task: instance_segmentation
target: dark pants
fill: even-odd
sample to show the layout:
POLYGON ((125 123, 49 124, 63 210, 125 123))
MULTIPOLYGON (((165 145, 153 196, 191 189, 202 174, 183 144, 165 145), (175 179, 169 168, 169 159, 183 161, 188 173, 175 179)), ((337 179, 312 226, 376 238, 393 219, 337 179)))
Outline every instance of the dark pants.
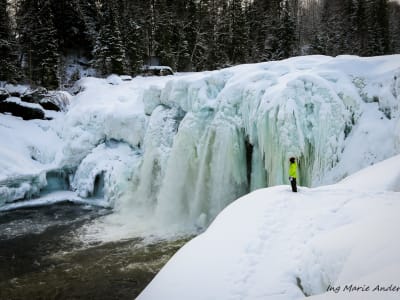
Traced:
POLYGON ((297 187, 296 178, 292 178, 291 183, 292 190, 293 192, 297 192, 297 187))

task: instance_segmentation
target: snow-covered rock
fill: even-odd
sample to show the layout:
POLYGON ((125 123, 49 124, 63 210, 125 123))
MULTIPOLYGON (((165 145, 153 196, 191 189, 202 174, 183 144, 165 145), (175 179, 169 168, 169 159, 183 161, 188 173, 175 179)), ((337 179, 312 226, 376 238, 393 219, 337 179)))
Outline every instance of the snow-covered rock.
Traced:
POLYGON ((7 90, 6 90, 2 88, 0 88, 0 101, 3 101, 10 97, 10 95, 7 90))
POLYGON ((134 173, 137 169, 136 165, 140 162, 138 151, 131 149, 128 145, 114 142, 109 142, 98 146, 87 156, 83 159, 75 174, 71 185, 73 189, 77 191, 77 194, 83 198, 90 198, 90 197, 103 199, 108 203, 112 204, 122 196, 121 193, 127 190, 127 187, 134 177, 134 173))
POLYGON ((47 93, 45 97, 41 99, 40 99, 39 103, 43 108, 48 110, 63 111, 67 111, 68 107, 70 104, 72 97, 68 92, 64 91, 54 91, 56 92, 51 92, 47 93))
POLYGON ((39 194, 40 190, 46 186, 46 171, 54 168, 53 164, 62 142, 51 125, 52 121, 34 120, 27 121, 8 115, 0 115, 0 139, 1 143, 0 152, 0 206, 5 203, 32 197, 39 194))
POLYGON ((169 261, 137 299, 141 300, 166 299, 202 299, 245 299, 282 300, 305 299, 307 295, 311 299, 398 299, 400 292, 399 276, 400 264, 400 244, 395 236, 400 224, 400 155, 390 159, 361 171, 338 184, 309 189, 301 186, 299 193, 292 193, 289 186, 279 186, 258 190, 237 200, 221 212, 205 232, 188 243, 169 261))
POLYGON ((40 105, 32 103, 27 103, 20 100, 22 99, 15 97, 10 97, 5 100, 0 102, 0 113, 8 113, 14 116, 23 118, 24 120, 41 119, 45 119, 45 113, 40 105))

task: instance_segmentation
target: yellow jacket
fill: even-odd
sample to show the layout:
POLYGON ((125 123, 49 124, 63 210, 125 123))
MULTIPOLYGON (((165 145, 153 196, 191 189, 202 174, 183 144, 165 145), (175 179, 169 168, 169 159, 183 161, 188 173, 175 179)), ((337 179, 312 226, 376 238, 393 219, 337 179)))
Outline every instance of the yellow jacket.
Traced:
POLYGON ((297 178, 297 164, 295 163, 291 163, 289 169, 289 177, 297 178))

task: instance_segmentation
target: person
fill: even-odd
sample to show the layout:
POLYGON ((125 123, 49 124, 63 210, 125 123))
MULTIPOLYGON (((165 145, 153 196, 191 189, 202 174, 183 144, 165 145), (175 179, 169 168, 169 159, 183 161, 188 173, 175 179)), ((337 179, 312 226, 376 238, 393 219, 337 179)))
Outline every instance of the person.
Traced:
POLYGON ((289 180, 291 184, 292 192, 297 192, 297 181, 296 183, 297 175, 297 165, 296 161, 294 157, 291 157, 289 160, 290 164, 289 169, 289 180))

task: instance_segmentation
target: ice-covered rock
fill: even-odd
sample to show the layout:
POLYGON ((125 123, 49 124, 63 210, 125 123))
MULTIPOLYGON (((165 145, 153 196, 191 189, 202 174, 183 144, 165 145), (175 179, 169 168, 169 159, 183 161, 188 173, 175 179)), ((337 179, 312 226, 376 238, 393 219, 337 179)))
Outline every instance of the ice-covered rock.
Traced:
POLYGON ((45 97, 39 100, 39 104, 45 109, 49 110, 62 111, 67 111, 68 107, 70 104, 72 97, 68 92, 64 91, 54 91, 56 92, 51 92, 47 93, 45 97))
POLYGON ((138 151, 131 148, 127 145, 111 141, 98 146, 88 155, 83 159, 74 175, 71 185, 80 197, 85 198, 96 198, 103 199, 111 204, 123 196, 123 192, 129 190, 129 185, 134 179, 137 166, 140 161, 138 151))
POLYGON ((47 95, 48 92, 47 89, 41 87, 35 89, 27 88, 21 96, 22 97, 20 97, 22 101, 30 103, 39 103, 40 100, 47 95))

